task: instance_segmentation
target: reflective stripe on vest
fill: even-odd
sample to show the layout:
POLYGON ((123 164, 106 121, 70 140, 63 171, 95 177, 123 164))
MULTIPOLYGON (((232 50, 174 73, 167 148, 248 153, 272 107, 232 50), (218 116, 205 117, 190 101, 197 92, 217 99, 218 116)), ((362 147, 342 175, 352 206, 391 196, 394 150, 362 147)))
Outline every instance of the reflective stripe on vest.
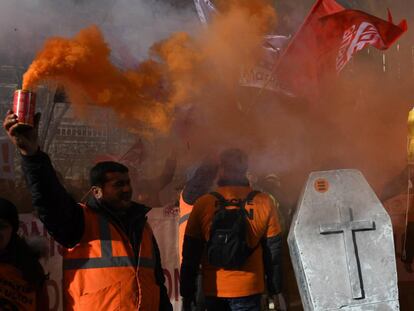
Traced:
MULTIPOLYGON (((127 267, 129 266, 134 267, 135 258, 124 256, 113 256, 112 247, 112 241, 109 221, 104 217, 98 214, 100 235, 101 253, 101 257, 93 258, 67 258, 63 260, 63 269, 66 270, 89 269, 96 268, 121 267, 127 267)), ((138 257, 138 267, 155 268, 155 249, 153 244, 152 247, 152 258, 144 257, 138 257)), ((143 230, 146 230, 145 226, 143 230)))
POLYGON ((185 222, 189 219, 190 213, 187 213, 180 217, 179 221, 179 225, 183 224, 185 222))

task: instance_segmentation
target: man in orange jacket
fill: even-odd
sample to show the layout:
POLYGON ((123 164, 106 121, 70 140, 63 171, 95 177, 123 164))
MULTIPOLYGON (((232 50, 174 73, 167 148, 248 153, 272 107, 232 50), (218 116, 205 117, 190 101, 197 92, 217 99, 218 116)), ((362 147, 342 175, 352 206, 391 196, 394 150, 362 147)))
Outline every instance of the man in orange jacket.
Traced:
MULTIPOLYGON (((200 264, 203 278, 203 290, 206 297, 207 310, 258 311, 261 307, 261 295, 265 289, 265 276, 267 281, 267 290, 272 295, 281 294, 281 230, 274 200, 267 194, 253 192, 246 177, 247 167, 247 155, 239 149, 230 149, 223 152, 220 157, 216 194, 206 194, 197 200, 188 221, 184 239, 183 256, 180 277, 181 285, 180 289, 185 310, 191 310, 191 306, 196 290, 195 280, 200 264), (232 209, 232 202, 248 199, 245 208, 247 213, 246 218, 247 222, 245 234, 247 244, 251 251, 241 266, 231 267, 221 267, 210 262, 209 251, 209 244, 212 237, 212 223, 219 206, 219 196, 230 203, 227 208, 232 209)), ((227 237, 221 241, 227 244, 227 237)))
POLYGON ((40 151, 37 141, 37 127, 40 116, 36 117, 35 128, 20 128, 15 114, 9 110, 3 124, 11 141, 16 145, 22 156, 22 168, 31 191, 33 204, 40 218, 52 237, 64 247, 63 264, 63 285, 65 297, 65 310, 113 310, 128 311, 132 310, 155 311, 171 311, 172 307, 164 283, 164 278, 158 246, 145 217, 150 208, 131 201, 132 191, 128 170, 124 165, 116 162, 100 162, 90 172, 91 191, 93 195, 86 204, 77 204, 59 182, 47 154, 40 151))

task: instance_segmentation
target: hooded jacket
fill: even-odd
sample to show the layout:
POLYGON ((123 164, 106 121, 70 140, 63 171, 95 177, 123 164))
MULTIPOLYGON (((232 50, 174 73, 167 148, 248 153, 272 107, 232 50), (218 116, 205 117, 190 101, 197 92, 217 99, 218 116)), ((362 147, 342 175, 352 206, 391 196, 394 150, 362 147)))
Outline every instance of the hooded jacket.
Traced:
MULTIPOLYGON (((32 194, 32 203, 37 212, 39 217, 52 237, 66 249, 76 249, 76 247, 81 246, 86 234, 90 232, 89 228, 90 224, 85 221, 93 218, 86 217, 85 209, 90 210, 94 214, 107 221, 112 227, 116 227, 120 234, 126 237, 128 241, 123 242, 131 245, 131 249, 137 258, 139 256, 143 232, 145 227, 149 227, 146 215, 150 208, 136 203, 125 213, 116 213, 107 206, 105 206, 94 199, 89 200, 85 206, 78 204, 66 191, 57 178, 49 157, 46 153, 39 151, 34 156, 22 156, 22 166, 27 182, 32 194)), ((154 252, 154 279, 159 289, 159 305, 158 310, 167 311, 172 309, 164 282, 165 280, 161 263, 160 253, 155 239, 152 235, 152 241, 154 252)))
MULTIPOLYGON (((211 224, 216 208, 216 199, 212 194, 207 194, 199 198, 195 203, 189 218, 184 239, 182 262, 180 274, 180 288, 181 296, 190 299, 195 296, 197 272, 201 263, 201 269, 203 276, 203 289, 206 296, 232 298, 243 297, 263 293, 265 285, 263 281, 266 277, 267 289, 270 295, 281 293, 281 229, 274 200, 267 193, 259 193, 252 201, 249 207, 252 217, 248 217, 247 241, 250 247, 255 249, 241 268, 226 269, 213 266, 208 262, 206 254, 206 244, 209 238, 211 224)), ((253 189, 249 187, 248 180, 219 180, 216 191, 228 200, 235 199, 244 199, 253 189)))

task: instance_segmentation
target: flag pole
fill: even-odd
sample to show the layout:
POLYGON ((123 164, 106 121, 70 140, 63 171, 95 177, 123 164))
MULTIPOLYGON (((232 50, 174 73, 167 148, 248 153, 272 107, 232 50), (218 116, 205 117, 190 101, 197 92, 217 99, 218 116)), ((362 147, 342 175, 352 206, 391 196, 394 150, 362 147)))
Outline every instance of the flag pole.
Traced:
MULTIPOLYGON (((268 78, 262 86, 258 91, 254 93, 255 96, 251 99, 251 103, 248 107, 252 107, 256 101, 260 98, 263 93, 264 89, 269 85, 272 78, 274 72, 279 60, 275 62, 273 64, 268 78)), ((251 110, 249 109, 245 111, 247 113, 251 110)))
MULTIPOLYGON (((316 11, 323 1, 324 0, 319 0, 315 2, 310 11, 296 32, 292 37, 290 41, 280 55, 277 60, 272 67, 270 76, 269 77, 264 84, 257 93, 257 95, 255 98, 256 101, 262 95, 263 91, 269 84, 273 75, 278 67, 284 55, 291 47, 301 29, 308 23, 308 18, 316 11)), ((278 87, 280 88, 280 86, 278 83, 278 87)))
MULTIPOLYGON (((277 59, 273 64, 268 78, 259 90, 255 94, 257 95, 252 98, 252 105, 251 103, 250 107, 253 106, 253 102, 259 99, 263 93, 264 89, 269 85, 271 81, 274 76, 275 72, 279 65, 283 56, 288 48, 289 48, 295 36, 293 36, 293 37, 290 41, 287 46, 285 50, 279 52, 280 54, 277 59)), ((278 90, 280 90, 280 85, 278 81, 277 84, 278 90)))

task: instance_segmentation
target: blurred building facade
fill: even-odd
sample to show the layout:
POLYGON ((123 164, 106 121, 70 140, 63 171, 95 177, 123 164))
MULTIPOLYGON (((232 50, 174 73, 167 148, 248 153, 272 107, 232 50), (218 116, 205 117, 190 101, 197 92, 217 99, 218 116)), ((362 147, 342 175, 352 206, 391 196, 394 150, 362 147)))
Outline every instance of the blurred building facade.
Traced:
MULTIPOLYGON (((92 106, 82 107, 82 114, 86 117, 80 117, 60 91, 53 87, 40 86, 37 90, 37 101, 36 110, 42 113, 42 117, 39 132, 39 142, 43 150, 49 153, 56 168, 67 179, 87 179, 89 169, 95 159, 100 158, 106 155, 116 158, 126 152, 135 141, 135 137, 126 130, 116 126, 116 117, 110 110, 92 106)), ((14 91, 21 87, 21 78, 26 68, 11 66, 0 66, 0 113, 3 117, 12 105, 14 91)), ((17 157, 16 157, 16 167, 20 165, 17 157)))

